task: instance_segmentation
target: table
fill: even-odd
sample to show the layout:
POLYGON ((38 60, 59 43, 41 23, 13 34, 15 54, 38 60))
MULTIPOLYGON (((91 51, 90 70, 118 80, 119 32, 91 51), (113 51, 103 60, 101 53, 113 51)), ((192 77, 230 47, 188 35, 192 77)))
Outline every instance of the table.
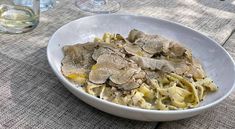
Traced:
MULTIPOLYGON (((211 110, 192 118, 178 121, 168 122, 143 122, 130 120, 113 116, 98 110, 84 103, 69 92, 59 81, 52 72, 48 64, 46 56, 46 48, 48 41, 54 32, 63 25, 73 20, 86 16, 91 15, 80 11, 74 5, 74 1, 66 0, 59 0, 55 8, 41 14, 40 25, 34 30, 27 33, 15 35, 0 34, 0 128, 22 128, 26 129, 35 128, 44 128, 48 129, 53 128, 60 129, 80 128, 85 129, 89 128, 114 129, 127 129, 131 128, 136 129, 186 129, 190 128, 195 129, 208 128, 212 129, 217 128, 235 128, 235 91, 222 103, 215 107, 211 110)), ((122 10, 118 13, 123 13, 144 15, 174 21, 197 30, 214 39, 219 43, 235 58, 235 33, 233 33, 235 29, 235 1, 231 0, 149 0, 119 0, 122 4, 122 10)))

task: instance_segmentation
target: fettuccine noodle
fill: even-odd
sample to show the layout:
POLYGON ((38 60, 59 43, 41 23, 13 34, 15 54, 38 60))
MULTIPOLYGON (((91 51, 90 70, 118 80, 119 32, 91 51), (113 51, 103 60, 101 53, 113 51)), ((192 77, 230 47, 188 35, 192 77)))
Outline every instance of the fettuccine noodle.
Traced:
POLYGON ((105 33, 102 38, 95 37, 94 42, 81 45, 66 46, 64 49, 65 57, 62 62, 62 71, 65 76, 76 84, 81 84, 86 92, 101 99, 128 106, 140 108, 158 110, 172 110, 187 109, 197 107, 201 101, 203 101, 208 93, 216 91, 218 88, 211 79, 207 77, 199 61, 194 58, 190 50, 175 42, 164 38, 158 35, 148 35, 136 30, 132 30, 126 39, 122 36, 118 34, 105 33))

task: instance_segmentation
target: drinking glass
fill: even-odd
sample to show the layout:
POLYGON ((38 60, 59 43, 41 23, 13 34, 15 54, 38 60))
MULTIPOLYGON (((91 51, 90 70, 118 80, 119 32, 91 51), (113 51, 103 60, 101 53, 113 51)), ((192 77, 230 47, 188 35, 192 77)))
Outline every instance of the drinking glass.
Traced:
POLYGON ((97 13, 114 13, 120 10, 120 3, 116 2, 118 1, 112 0, 76 0, 76 3, 75 3, 78 8, 86 12, 97 13))
POLYGON ((27 32, 34 29, 38 24, 39 23, 40 7, 40 0, 27 0, 29 4, 25 5, 19 4, 14 2, 14 0, 0 0, 0 33, 22 33, 27 32))
MULTIPOLYGON (((40 0, 40 10, 41 12, 46 11, 49 9, 54 7, 55 1, 56 0, 40 0)), ((14 0, 14 3, 22 5, 28 5, 32 4, 31 1, 32 0, 14 0)))
POLYGON ((49 9, 54 7, 55 1, 56 0, 40 0, 40 10, 43 11, 47 11, 49 9))

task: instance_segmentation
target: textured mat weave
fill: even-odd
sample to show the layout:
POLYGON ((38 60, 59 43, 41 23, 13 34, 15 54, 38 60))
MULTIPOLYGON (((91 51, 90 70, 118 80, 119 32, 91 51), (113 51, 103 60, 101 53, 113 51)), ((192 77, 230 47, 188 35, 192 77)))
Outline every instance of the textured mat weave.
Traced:
MULTIPOLYGON (((140 129, 153 129, 158 123, 139 122, 116 117, 102 112, 84 103, 71 94, 56 78, 49 67, 46 57, 46 47, 49 39, 54 32, 63 25, 71 21, 92 14, 87 14, 80 11, 74 6, 74 1, 66 0, 59 0, 55 8, 41 14, 41 19, 40 24, 36 29, 31 32, 23 34, 15 35, 0 34, 0 128, 54 128, 58 129, 73 128, 80 128, 84 129, 88 128, 127 129, 131 128, 140 129)), ((197 30, 211 37, 222 44, 224 43, 235 27, 234 21, 235 3, 231 0, 221 1, 215 0, 140 0, 119 0, 122 4, 122 10, 118 13, 138 14, 175 21, 197 30)), ((224 115, 225 110, 229 110, 229 113, 234 113, 234 99, 229 98, 224 102, 228 105, 221 105, 206 114, 218 114, 215 116, 210 116, 211 118, 207 121, 199 116, 185 121, 180 121, 174 124, 175 128, 185 127, 191 127, 190 122, 193 124, 197 123, 210 122, 218 115, 224 115), (228 106, 233 106, 233 109, 224 109, 228 106)), ((224 124, 227 128, 234 126, 234 114, 225 118, 228 120, 233 119, 233 121, 224 124)), ((171 128, 168 123, 161 123, 159 128, 171 128)), ((209 126, 196 126, 199 127, 207 127, 209 126)))

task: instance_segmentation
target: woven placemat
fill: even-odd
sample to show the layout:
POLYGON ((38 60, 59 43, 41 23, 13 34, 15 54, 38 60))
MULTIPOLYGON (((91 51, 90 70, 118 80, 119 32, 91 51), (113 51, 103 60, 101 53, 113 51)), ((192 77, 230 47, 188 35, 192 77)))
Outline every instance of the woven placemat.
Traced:
MULTIPOLYGON (((49 39, 56 30, 65 24, 71 21, 85 16, 92 15, 82 12, 74 6, 74 1, 66 0, 59 0, 55 8, 42 13, 39 26, 34 30, 30 32, 16 35, 0 34, 0 128, 63 128, 98 128, 117 129, 115 128, 126 129, 132 128, 141 129, 150 129, 155 128, 157 122, 142 122, 124 119, 107 114, 96 109, 84 103, 69 92, 59 81, 52 72, 48 64, 46 56, 46 47, 49 39)), ((234 28, 234 5, 231 1, 227 0, 223 2, 219 1, 209 2, 210 0, 160 0, 156 1, 152 0, 119 0, 122 4, 122 9, 119 13, 143 15, 175 21, 204 33, 222 44, 224 43, 234 28)))

